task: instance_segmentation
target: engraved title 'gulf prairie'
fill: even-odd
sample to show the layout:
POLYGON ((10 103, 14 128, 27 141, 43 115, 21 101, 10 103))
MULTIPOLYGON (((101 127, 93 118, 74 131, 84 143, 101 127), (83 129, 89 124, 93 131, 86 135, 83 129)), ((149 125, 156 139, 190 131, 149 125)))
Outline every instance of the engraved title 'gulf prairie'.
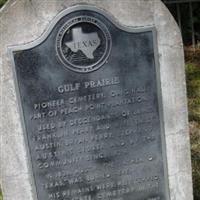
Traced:
POLYGON ((88 81, 81 83, 76 83, 72 84, 74 83, 65 84, 58 86, 57 90, 58 90, 59 93, 63 93, 77 91, 81 88, 83 87, 84 89, 91 88, 95 88, 108 86, 113 85, 120 84, 120 82, 119 77, 114 77, 110 78, 111 79, 107 78, 98 80, 94 80, 88 81))

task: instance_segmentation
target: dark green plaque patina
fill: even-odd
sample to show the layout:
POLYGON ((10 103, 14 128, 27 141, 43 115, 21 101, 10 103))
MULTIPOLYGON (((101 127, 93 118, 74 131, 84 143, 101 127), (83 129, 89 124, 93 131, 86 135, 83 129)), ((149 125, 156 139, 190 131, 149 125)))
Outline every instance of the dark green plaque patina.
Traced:
POLYGON ((28 45, 12 48, 12 52, 22 114, 28 151, 29 151, 34 183, 38 200, 148 200, 168 200, 168 190, 166 166, 164 133, 162 127, 162 116, 160 86, 156 56, 155 32, 154 28, 141 28, 137 29, 120 26, 105 13, 91 6, 77 6, 64 11, 54 19, 50 28, 40 39, 28 45))

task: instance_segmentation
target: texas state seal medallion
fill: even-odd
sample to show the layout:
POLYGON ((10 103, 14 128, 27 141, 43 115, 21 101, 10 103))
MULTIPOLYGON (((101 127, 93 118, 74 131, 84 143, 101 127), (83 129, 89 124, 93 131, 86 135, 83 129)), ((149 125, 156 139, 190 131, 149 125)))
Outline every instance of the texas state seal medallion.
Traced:
POLYGON ((86 73, 91 72, 98 69, 105 63, 109 56, 112 44, 111 36, 109 31, 105 24, 98 19, 90 16, 78 16, 71 19, 66 22, 60 29, 57 35, 56 40, 56 47, 57 55, 64 66, 73 71, 82 73, 86 73))

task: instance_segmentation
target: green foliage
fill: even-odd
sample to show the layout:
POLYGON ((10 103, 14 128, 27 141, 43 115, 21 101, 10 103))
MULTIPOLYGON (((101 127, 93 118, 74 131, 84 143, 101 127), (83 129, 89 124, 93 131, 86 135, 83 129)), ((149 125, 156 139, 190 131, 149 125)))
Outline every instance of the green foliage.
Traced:
MULTIPOLYGON (((0 8, 5 4, 7 0, 0 0, 0 8)), ((0 199, 1 200, 1 197, 0 199)))

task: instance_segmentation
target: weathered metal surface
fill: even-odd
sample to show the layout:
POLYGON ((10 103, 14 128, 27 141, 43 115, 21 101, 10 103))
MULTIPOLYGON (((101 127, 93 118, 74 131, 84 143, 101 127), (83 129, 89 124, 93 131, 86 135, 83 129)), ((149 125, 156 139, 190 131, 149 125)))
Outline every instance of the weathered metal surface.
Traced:
POLYGON ((34 181, 38 200, 57 200, 70 199, 77 200, 110 199, 127 200, 131 199, 142 200, 155 200, 168 199, 168 188, 167 183, 164 134, 162 127, 162 115, 159 76, 158 71, 155 30, 151 28, 134 29, 120 26, 108 18, 107 14, 97 9, 90 9, 85 6, 64 12, 55 20, 46 37, 25 47, 13 49, 16 76, 25 130, 32 168, 34 181))

